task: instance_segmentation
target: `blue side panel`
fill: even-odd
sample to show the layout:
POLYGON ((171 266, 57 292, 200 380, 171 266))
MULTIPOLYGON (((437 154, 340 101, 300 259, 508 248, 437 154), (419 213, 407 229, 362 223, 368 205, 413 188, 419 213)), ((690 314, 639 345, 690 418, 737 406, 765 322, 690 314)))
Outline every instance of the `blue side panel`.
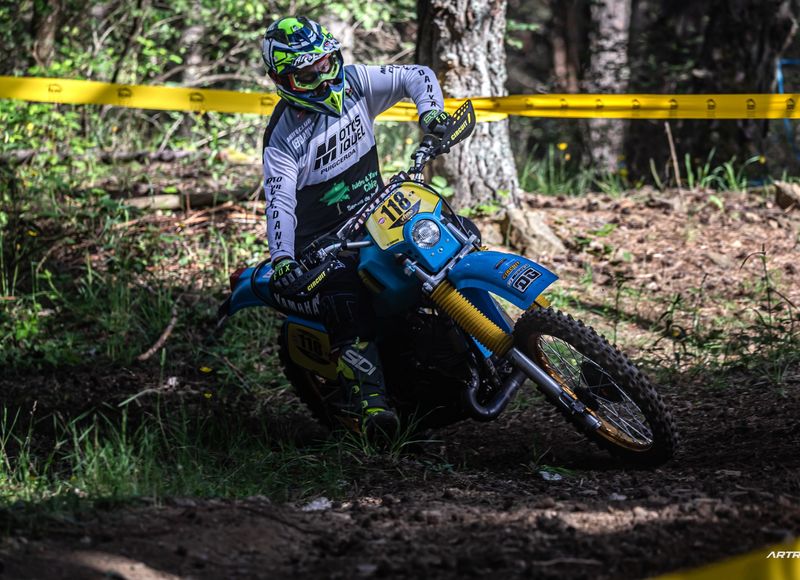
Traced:
POLYGON ((272 265, 266 264, 257 271, 257 278, 253 279, 256 274, 256 269, 252 267, 244 270, 239 276, 230 298, 229 311, 229 315, 232 315, 238 311, 247 307, 270 306, 274 308, 278 307, 272 298, 268 283, 272 272, 272 265), (257 288, 258 296, 253 290, 254 282, 257 288))
POLYGON ((391 315, 406 311, 419 302, 420 298, 420 284, 417 279, 406 276, 391 252, 382 250, 376 245, 360 249, 360 255, 359 270, 365 270, 382 287, 382 291, 374 297, 376 310, 383 315, 391 315))
POLYGON ((490 292, 503 298, 522 309, 528 309, 543 291, 557 279, 556 275, 540 265, 524 257, 506 253, 491 251, 472 253, 460 261, 449 274, 448 278, 458 290, 473 288, 490 292))

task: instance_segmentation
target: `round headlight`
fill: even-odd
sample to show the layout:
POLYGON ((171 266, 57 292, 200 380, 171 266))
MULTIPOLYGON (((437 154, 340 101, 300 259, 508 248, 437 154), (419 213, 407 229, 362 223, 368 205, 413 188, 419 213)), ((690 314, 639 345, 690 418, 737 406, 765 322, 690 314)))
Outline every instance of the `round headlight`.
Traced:
POLYGON ((440 229, 434 221, 427 219, 421 219, 414 224, 411 234, 412 240, 419 246, 423 248, 430 248, 436 245, 440 239, 440 229))

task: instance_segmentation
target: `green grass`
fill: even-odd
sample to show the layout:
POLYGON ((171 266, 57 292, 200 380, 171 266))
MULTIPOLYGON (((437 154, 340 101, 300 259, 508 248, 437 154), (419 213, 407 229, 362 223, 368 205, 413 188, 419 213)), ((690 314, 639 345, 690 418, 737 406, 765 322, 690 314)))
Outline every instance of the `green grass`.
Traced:
POLYGON ((75 509, 99 502, 117 502, 146 497, 157 501, 164 497, 182 496, 227 498, 265 495, 278 501, 299 500, 315 495, 340 496, 347 483, 346 463, 342 456, 347 449, 326 443, 302 449, 288 441, 271 436, 267 418, 242 421, 240 417, 227 416, 180 407, 168 412, 164 409, 133 422, 125 411, 111 415, 97 412, 62 422, 51 417, 45 420, 52 423, 49 437, 37 434, 36 419, 3 408, 0 418, 0 508, 14 505, 43 506, 52 511, 75 509))

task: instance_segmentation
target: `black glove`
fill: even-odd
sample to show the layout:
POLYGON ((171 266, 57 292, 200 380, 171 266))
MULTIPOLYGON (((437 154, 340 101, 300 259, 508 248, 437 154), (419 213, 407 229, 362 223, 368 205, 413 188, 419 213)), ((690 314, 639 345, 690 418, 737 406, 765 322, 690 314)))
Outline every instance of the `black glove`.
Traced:
POLYGON ((269 284, 272 293, 286 297, 289 297, 293 291, 296 284, 302 277, 304 273, 303 269, 294 259, 288 258, 280 260, 274 267, 272 275, 269 284))
POLYGON ((269 284, 272 293, 287 299, 300 302, 311 300, 325 285, 333 273, 344 268, 344 264, 341 260, 334 258, 329 259, 307 271, 294 260, 288 258, 279 261, 275 266, 269 284))
POLYGON ((447 113, 436 109, 432 109, 420 116, 419 123, 424 133, 432 135, 440 139, 444 137, 453 121, 451 116, 447 113))

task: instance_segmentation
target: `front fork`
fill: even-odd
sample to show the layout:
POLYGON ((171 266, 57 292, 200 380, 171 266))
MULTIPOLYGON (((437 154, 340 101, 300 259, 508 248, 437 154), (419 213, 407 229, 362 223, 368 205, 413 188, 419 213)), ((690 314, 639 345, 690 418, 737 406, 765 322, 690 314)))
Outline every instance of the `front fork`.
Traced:
POLYGON ((595 430, 602 424, 586 407, 583 403, 575 399, 555 380, 538 365, 521 351, 513 346, 513 337, 498 326, 466 299, 447 279, 435 280, 407 259, 405 264, 407 272, 415 274, 423 283, 423 290, 434 303, 454 320, 460 328, 475 338, 500 358, 505 358, 513 364, 515 370, 504 382, 501 387, 488 403, 482 404, 476 399, 480 381, 475 371, 466 392, 466 400, 473 417, 479 420, 491 420, 497 417, 505 408, 526 378, 530 379, 540 387, 547 397, 563 407, 568 413, 576 415, 586 429, 595 430))

